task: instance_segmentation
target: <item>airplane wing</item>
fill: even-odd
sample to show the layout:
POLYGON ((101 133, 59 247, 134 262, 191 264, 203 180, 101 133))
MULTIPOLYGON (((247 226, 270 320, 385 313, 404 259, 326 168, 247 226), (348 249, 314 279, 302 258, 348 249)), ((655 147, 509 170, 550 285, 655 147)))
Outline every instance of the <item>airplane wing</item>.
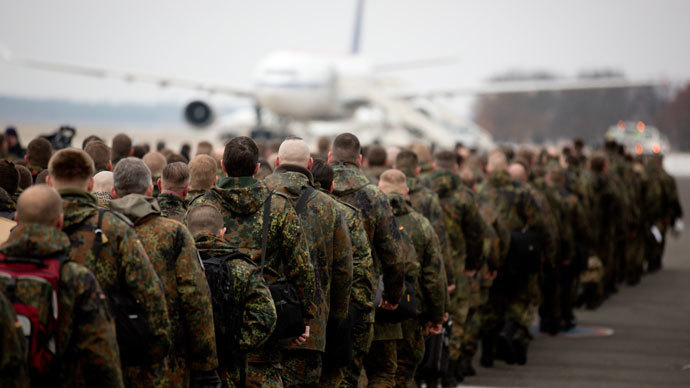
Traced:
POLYGON ((393 98, 381 93, 368 82, 356 80, 341 80, 340 85, 342 88, 362 96, 372 105, 379 107, 388 114, 409 128, 415 129, 424 134, 427 139, 438 144, 448 144, 449 141, 454 141, 454 135, 447 129, 431 120, 425 115, 415 109, 409 102, 393 98))
POLYGON ((555 80, 551 81, 530 81, 498 82, 481 87, 455 88, 444 90, 439 90, 422 92, 404 93, 396 96, 396 98, 406 99, 423 98, 450 97, 469 95, 479 96, 484 95, 514 94, 523 93, 533 93, 549 91, 565 91, 611 89, 664 86, 668 83, 652 80, 633 81, 622 79, 603 79, 559 81, 555 80))
POLYGON ((48 61, 37 59, 14 57, 5 51, 3 54, 3 59, 10 64, 18 66, 79 75, 97 78, 110 78, 119 79, 128 82, 138 82, 155 84, 161 87, 175 87, 206 92, 213 94, 217 93, 249 98, 255 98, 251 91, 233 87, 207 83, 194 80, 156 75, 115 69, 111 69, 94 66, 48 61))

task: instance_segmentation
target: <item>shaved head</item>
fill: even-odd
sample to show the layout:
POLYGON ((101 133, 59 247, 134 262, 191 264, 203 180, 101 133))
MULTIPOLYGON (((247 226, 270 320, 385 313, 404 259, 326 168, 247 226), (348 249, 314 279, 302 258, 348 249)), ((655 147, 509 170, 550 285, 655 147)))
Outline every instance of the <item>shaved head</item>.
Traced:
POLYGON ((286 164, 295 165, 306 168, 308 167, 310 160, 310 151, 306 142, 300 138, 287 138, 280 146, 278 152, 279 164, 286 164))
POLYGON ((511 177, 516 181, 523 182, 523 183, 527 182, 527 175, 526 170, 523 164, 519 163, 512 163, 508 169, 508 171, 511 177))
POLYGON ((17 204, 16 218, 19 223, 36 223, 51 226, 56 226, 61 219, 63 214, 63 205, 61 197, 56 190, 49 186, 41 184, 30 187, 25 190, 19 197, 17 204))
POLYGON ((406 194, 410 191, 407 185, 407 179, 405 174, 399 170, 387 170, 382 173, 379 179, 379 189, 386 194, 390 194, 394 193, 399 194, 406 194))
POLYGON ((110 192, 113 187, 113 173, 110 171, 102 171, 94 176, 94 181, 93 192, 110 192))
POLYGON ((192 235, 195 235, 206 232, 215 235, 219 235, 224 226, 222 215, 215 207, 208 205, 203 205, 201 206, 194 207, 189 210, 186 218, 187 226, 192 235))
POLYGON ((503 152, 499 150, 495 150, 489 154, 487 165, 487 172, 502 171, 506 170, 507 166, 507 161, 506 156, 503 152))
POLYGON ((151 172, 152 175, 160 175, 167 164, 167 160, 165 156, 161 153, 157 152, 150 152, 145 154, 143 158, 144 162, 151 172))

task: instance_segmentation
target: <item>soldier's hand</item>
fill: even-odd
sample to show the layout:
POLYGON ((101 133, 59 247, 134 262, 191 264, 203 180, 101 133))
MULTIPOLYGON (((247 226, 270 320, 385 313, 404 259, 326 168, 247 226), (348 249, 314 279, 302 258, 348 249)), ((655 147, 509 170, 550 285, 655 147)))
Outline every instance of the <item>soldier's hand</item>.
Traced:
POLYGON ((304 343, 309 337, 310 333, 310 327, 308 326, 305 327, 305 332, 301 335, 292 341, 292 345, 300 345, 304 343))
POLYGON ((474 270, 463 270, 463 274, 468 277, 473 277, 476 273, 478 271, 474 270))
POLYGON ((395 310, 398 308, 398 304, 393 304, 385 300, 382 300, 379 306, 377 307, 379 307, 386 310, 395 310))
POLYGON ((454 284, 450 285, 448 287, 448 292, 454 292, 456 288, 456 285, 454 284))
POLYGON ((484 278, 488 280, 492 280, 496 278, 497 274, 497 271, 493 270, 495 271, 488 271, 484 276, 484 278))
POLYGON ((432 334, 433 335, 437 335, 441 333, 442 328, 442 324, 435 324, 431 322, 427 322, 425 326, 426 326, 425 329, 426 335, 432 334))

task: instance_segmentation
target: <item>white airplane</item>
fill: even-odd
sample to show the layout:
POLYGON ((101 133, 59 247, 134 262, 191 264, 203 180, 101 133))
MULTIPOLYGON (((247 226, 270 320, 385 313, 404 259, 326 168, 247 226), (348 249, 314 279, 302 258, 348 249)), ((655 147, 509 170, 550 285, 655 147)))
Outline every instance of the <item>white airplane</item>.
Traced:
MULTIPOLYGON (((378 70, 384 70, 426 67, 447 64, 448 59, 417 61, 374 66, 359 50, 364 0, 358 0, 357 4, 353 39, 350 52, 339 55, 300 51, 278 51, 270 54, 257 65, 253 77, 253 88, 245 89, 219 84, 208 84, 192 80, 84 65, 63 63, 36 59, 14 57, 6 52, 4 56, 7 62, 21 66, 93 77, 122 79, 128 82, 145 82, 157 84, 163 87, 177 87, 215 94, 226 94, 251 99, 256 107, 256 125, 261 124, 262 110, 266 110, 285 121, 340 120, 352 118, 358 108, 365 106, 374 106, 383 111, 387 119, 408 129, 415 136, 440 145, 452 146, 457 141, 467 141, 467 136, 461 133, 469 128, 471 133, 476 132, 470 122, 461 125, 449 123, 447 112, 437 116, 425 114, 419 110, 430 112, 409 101, 416 98, 433 99, 437 97, 451 97, 461 95, 473 95, 549 91, 638 87, 660 85, 654 81, 633 82, 621 79, 594 81, 539 81, 496 84, 481 88, 461 88, 400 95, 385 90, 385 81, 378 70)), ((201 128, 208 127, 214 120, 213 110, 207 102, 195 99, 185 107, 185 117, 189 124, 201 128)), ((480 135, 486 138, 488 134, 484 132, 480 135)))

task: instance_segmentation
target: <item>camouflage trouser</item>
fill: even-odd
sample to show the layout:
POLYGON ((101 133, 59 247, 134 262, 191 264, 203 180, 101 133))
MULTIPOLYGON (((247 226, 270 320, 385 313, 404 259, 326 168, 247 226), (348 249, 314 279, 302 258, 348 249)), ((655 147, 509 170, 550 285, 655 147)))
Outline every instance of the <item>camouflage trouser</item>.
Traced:
POLYGON ((576 269, 571 266, 565 266, 561 268, 560 275, 560 284, 559 288, 560 296, 560 305, 561 317, 563 320, 570 321, 574 320, 573 306, 576 298, 579 281, 579 276, 575 273, 576 269))
POLYGON ((471 280, 471 305, 468 314, 462 340, 462 358, 467 359, 472 359, 477 350, 481 324, 481 315, 480 311, 482 300, 481 278, 479 276, 471 280))
POLYGON ((449 346, 449 355, 451 360, 457 360, 461 357, 462 349, 463 334, 471 304, 471 281, 469 277, 460 274, 456 282, 456 289, 451 295, 449 313, 453 320, 453 324, 450 335, 449 346))
MULTIPOLYGON (((492 287, 489 293, 489 298, 486 311, 485 325, 488 334, 498 334, 508 320, 513 321, 519 325, 523 325, 526 317, 530 311, 530 305, 533 299, 534 291, 531 286, 538 283, 536 279, 532 283, 531 278, 511 279, 510 284, 505 283, 507 279, 497 278, 492 287)), ((523 328, 529 330, 529 326, 523 328)))
POLYGON ((342 368, 341 373, 327 372, 326 381, 322 380, 323 386, 354 387, 358 387, 359 381, 364 364, 364 361, 372 345, 372 341, 374 334, 374 324, 368 324, 368 328, 362 333, 355 336, 353 347, 353 360, 349 367, 342 368))
POLYGON ((539 274, 533 274, 529 277, 527 293, 520 295, 520 303, 522 304, 521 319, 518 321, 529 334, 530 327, 536 316, 541 302, 541 298, 539 278, 539 274))
POLYGON ((259 388, 259 387, 282 388, 283 386, 280 370, 280 364, 275 364, 266 362, 264 363, 257 363, 249 362, 247 366, 246 387, 259 388))
POLYGON ((397 366, 397 340, 378 340, 373 342, 364 363, 366 370, 368 382, 368 387, 383 388, 391 388, 395 387, 395 381, 397 366))
POLYGON ((416 371, 424 356, 425 347, 424 338, 424 331, 421 323, 416 319, 411 319, 403 322, 402 321, 403 339, 397 341, 397 369, 395 375, 395 387, 416 388, 416 384, 414 379, 416 371))
POLYGON ((629 240, 629 245, 626 254, 626 281, 629 283, 636 283, 640 278, 642 274, 644 266, 645 250, 645 243, 644 239, 640 238, 638 233, 638 237, 629 240))
POLYGON ((659 229, 663 237, 662 242, 658 243, 650 232, 647 233, 645 253, 645 258, 648 263, 649 269, 658 268, 661 266, 662 259, 666 241, 666 228, 662 226, 659 229))
POLYGON ((132 366, 124 367, 122 371, 126 388, 127 387, 136 387, 161 388, 171 386, 167 380, 168 366, 168 361, 166 357, 162 362, 157 362, 151 365, 144 367, 140 367, 132 366))
POLYGON ((555 324, 557 328, 561 319, 561 313, 560 304, 561 300, 560 285, 560 267, 555 265, 555 268, 545 268, 540 284, 542 300, 541 306, 539 307, 540 325, 545 328, 555 324))
POLYGON ((282 369, 282 379, 284 387, 318 387, 322 369, 322 352, 314 350, 298 349, 300 350, 283 350, 281 363, 282 369))

